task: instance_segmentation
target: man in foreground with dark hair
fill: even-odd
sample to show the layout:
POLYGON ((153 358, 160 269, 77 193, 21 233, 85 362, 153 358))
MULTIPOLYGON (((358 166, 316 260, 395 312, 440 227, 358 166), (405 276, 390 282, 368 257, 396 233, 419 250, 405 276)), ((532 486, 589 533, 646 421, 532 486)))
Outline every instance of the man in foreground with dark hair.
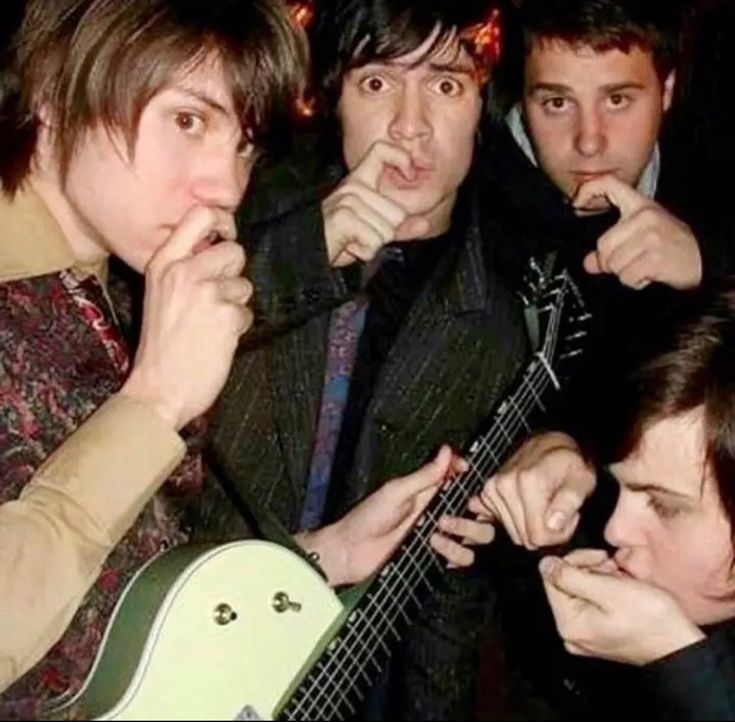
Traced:
MULTIPOLYGON (((607 410, 614 419, 597 462, 608 464, 621 489, 617 505, 605 528, 605 540, 615 554, 600 550, 578 550, 562 558, 550 556, 541 562, 541 572, 560 636, 571 654, 628 665, 625 699, 640 715, 664 719, 696 720, 735 719, 735 590, 733 530, 735 522, 735 291, 730 290, 701 298, 672 336, 633 375, 616 405, 607 410)), ((546 454, 530 472, 571 484, 594 484, 595 469, 571 438, 546 454)), ((609 675, 602 677, 600 705, 620 709, 616 679, 609 675)))

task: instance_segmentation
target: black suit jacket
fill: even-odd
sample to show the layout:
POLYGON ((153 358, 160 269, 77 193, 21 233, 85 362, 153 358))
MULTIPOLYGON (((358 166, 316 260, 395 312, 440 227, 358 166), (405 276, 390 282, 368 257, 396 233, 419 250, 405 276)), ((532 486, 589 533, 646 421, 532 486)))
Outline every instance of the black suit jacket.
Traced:
MULTIPOLYGON (((366 415, 348 483, 331 495, 327 515, 335 518, 387 480, 410 473, 426 462, 443 442, 462 450, 505 394, 527 356, 527 336, 521 308, 511 280, 493 269, 494 245, 508 241, 484 214, 481 190, 472 179, 465 184, 453 221, 461 226, 460 242, 448 251, 411 310, 384 365, 366 415)), ((329 313, 323 312, 260 345, 240 353, 213 420, 210 452, 226 478, 223 486, 237 508, 247 510, 250 499, 275 516, 291 531, 297 531, 312 456, 325 373, 329 313)), ((447 719, 472 715, 480 630, 486 621, 490 594, 486 577, 476 571, 448 575, 442 588, 393 661, 391 711, 401 718, 447 719)), ((248 222, 244 235, 259 261, 255 285, 269 290, 270 319, 276 319, 298 299, 313 304, 315 298, 326 308, 348 298, 355 289, 354 276, 330 272, 321 258, 322 280, 312 273, 309 293, 303 293, 302 258, 317 258, 324 245, 319 198, 335 177, 327 175, 327 181, 296 192, 288 203, 281 198, 269 221, 248 222), (268 260, 268 249, 279 256, 276 264, 268 260), (285 287, 286 304, 278 291, 285 287)), ((220 539, 243 530, 239 517, 217 502, 205 506, 206 526, 220 539)), ((261 197, 251 205, 260 215, 268 205, 261 197)), ((294 171, 291 180, 303 186, 303 177, 294 171)), ((274 184, 283 190, 287 184, 282 177, 274 184)), ((274 187, 273 179, 260 187, 274 187)), ((319 262, 306 267, 316 271, 319 262)))

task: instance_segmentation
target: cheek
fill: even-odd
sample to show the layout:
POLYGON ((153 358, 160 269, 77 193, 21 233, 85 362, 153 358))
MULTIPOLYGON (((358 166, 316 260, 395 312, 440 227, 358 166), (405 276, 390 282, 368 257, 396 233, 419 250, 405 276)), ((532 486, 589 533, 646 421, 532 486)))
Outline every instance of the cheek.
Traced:
POLYGON ((624 115, 609 124, 608 143, 614 144, 616 152, 623 158, 627 158, 631 166, 645 166, 658 139, 662 118, 654 109, 648 105, 641 108, 636 112, 624 115))
POLYGON ((526 119, 530 136, 540 156, 551 157, 562 156, 569 145, 572 134, 571 120, 562 118, 550 118, 541 110, 532 106, 526 112, 526 119))
POLYGON ((66 182, 66 192, 71 202, 89 225, 107 242, 110 251, 116 254, 120 251, 120 239, 125 229, 135 224, 135 203, 139 194, 137 190, 137 175, 129 165, 110 147, 103 146, 99 148, 84 148, 72 162, 66 182))
POLYGON ((470 104, 459 112, 451 110, 444 113, 438 112, 433 119, 434 136, 432 143, 434 153, 441 158, 441 164, 447 168, 452 181, 464 179, 472 162, 475 150, 477 137, 477 132, 481 109, 479 98, 476 103, 470 104))
POLYGON ((717 598, 733 590, 731 570, 732 550, 728 529, 710 527, 711 534, 702 533, 709 525, 699 523, 675 530, 669 534, 651 538, 652 581, 672 593, 692 618, 699 617, 716 608, 721 603, 717 598))
POLYGON ((470 108, 459 114, 449 113, 441 119, 441 125, 444 129, 444 145, 449 149, 455 148, 461 152, 464 157, 473 154, 479 121, 479 109, 470 108))
MULTIPOLYGON (((169 144, 148 149, 146 153, 139 153, 136 157, 135 174, 136 182, 131 191, 136 197, 134 201, 142 224, 152 229, 162 225, 177 224, 196 202, 197 157, 185 144, 173 147, 169 144)), ((158 239, 158 235, 154 233, 153 237, 158 239)))

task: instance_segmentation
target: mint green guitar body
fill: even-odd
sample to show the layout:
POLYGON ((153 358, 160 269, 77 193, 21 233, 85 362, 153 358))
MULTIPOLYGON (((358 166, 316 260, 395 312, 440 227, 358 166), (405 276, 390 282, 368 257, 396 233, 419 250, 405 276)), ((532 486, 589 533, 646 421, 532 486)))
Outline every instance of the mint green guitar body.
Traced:
POLYGON ((128 586, 117 607, 91 675, 81 693, 58 714, 89 719, 118 720, 185 720, 253 718, 273 719, 298 684, 302 672, 309 668, 343 622, 347 609, 318 573, 297 555, 279 546, 261 541, 244 541, 212 548, 183 547, 172 551, 146 565, 128 586))

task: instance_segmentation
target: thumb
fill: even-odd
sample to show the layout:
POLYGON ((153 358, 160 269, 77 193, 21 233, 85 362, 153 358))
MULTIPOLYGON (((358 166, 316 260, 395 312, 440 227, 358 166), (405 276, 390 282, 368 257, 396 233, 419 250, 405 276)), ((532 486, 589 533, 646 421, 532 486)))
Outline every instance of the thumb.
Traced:
POLYGON ((186 213, 167 241, 159 248, 150 261, 150 265, 162 267, 195 255, 198 246, 208 239, 214 239, 218 236, 227 241, 234 241, 238 237, 234 219, 231 213, 215 207, 195 206, 186 213))
POLYGON ((560 532, 572 523, 578 520, 579 512, 587 497, 588 493, 584 493, 582 489, 572 484, 567 484, 556 493, 551 502, 546 517, 546 522, 549 529, 554 532, 560 532))
POLYGON ((584 268, 588 274, 597 275, 603 273, 599 260, 598 256, 596 252, 591 252, 585 257, 584 262, 584 268))
POLYGON ((422 467, 412 474, 400 480, 401 486, 404 490, 407 496, 413 496, 419 494, 424 491, 440 485, 444 482, 451 468, 453 457, 451 449, 447 446, 443 446, 433 460, 422 467))
POLYGON ((431 230, 430 221, 424 216, 411 216, 404 221, 396 230, 396 240, 401 241, 407 241, 423 237, 431 230))

